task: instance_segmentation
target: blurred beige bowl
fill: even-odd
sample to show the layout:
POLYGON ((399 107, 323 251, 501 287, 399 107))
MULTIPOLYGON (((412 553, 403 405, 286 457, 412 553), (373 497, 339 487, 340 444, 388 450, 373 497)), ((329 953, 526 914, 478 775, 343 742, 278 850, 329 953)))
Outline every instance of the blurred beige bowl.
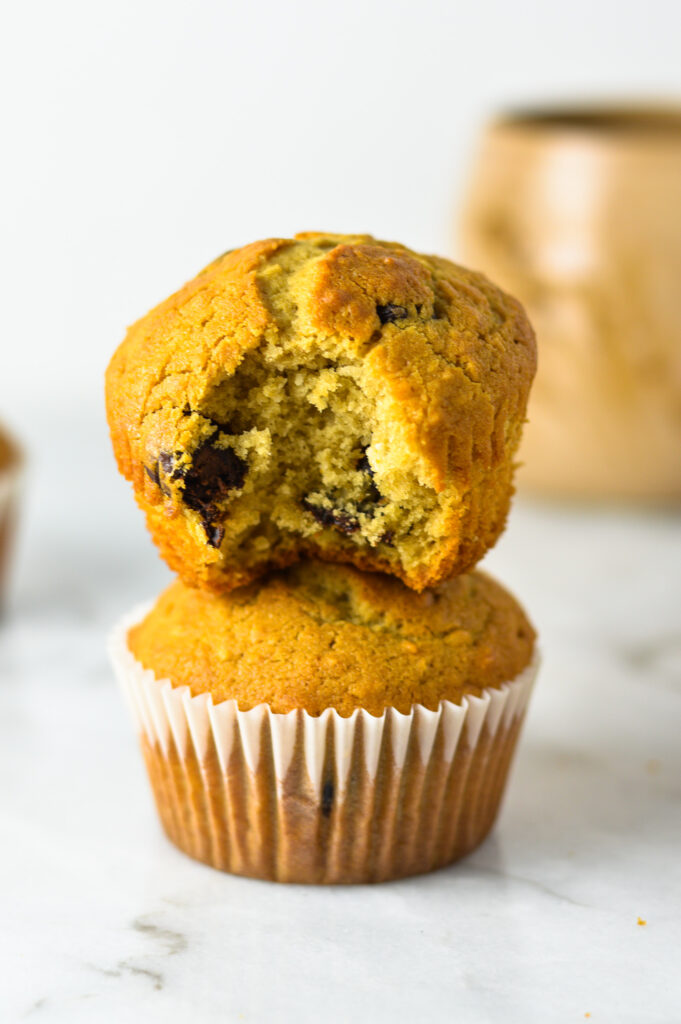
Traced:
POLYGON ((489 126, 475 167, 461 225, 462 261, 480 269, 524 302, 539 337, 539 370, 532 394, 520 460, 524 463, 518 484, 561 496, 642 499, 659 502, 681 500, 681 108, 621 108, 541 111, 502 118, 489 126))

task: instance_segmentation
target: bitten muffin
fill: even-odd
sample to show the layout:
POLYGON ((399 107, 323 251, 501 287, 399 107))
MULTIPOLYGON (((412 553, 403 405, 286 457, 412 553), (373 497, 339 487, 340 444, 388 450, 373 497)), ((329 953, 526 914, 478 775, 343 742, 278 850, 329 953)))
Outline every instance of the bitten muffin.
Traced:
POLYGON ((175 582, 141 621, 121 627, 112 645, 113 658, 133 709, 161 821, 170 839, 189 854, 226 871, 283 881, 312 882, 379 881, 434 869, 466 854, 483 840, 495 820, 535 671, 533 627, 516 601, 488 576, 476 572, 417 594, 392 577, 362 573, 347 566, 305 562, 226 595, 215 595, 175 582))
POLYGON ((513 464, 536 362, 535 337, 520 305, 477 273, 372 237, 304 234, 293 239, 270 239, 224 254, 186 286, 135 324, 114 356, 106 374, 108 419, 119 469, 129 479, 162 555, 186 583, 223 593, 307 555, 390 573, 418 591, 471 568, 494 542, 503 528, 512 491, 513 464))

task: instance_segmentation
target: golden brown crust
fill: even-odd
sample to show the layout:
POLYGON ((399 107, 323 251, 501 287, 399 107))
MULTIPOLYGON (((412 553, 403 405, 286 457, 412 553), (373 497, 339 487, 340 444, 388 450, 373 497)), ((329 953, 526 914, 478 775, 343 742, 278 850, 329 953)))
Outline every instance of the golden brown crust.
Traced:
POLYGON ((273 711, 284 713, 299 707, 316 716, 329 706, 346 715, 360 707, 376 715, 389 705, 405 713, 414 703, 435 709, 443 698, 460 704, 462 697, 513 680, 531 661, 535 634, 520 605, 487 575, 472 572, 419 595, 388 576, 358 572, 351 567, 305 562, 228 595, 217 596, 185 586, 179 581, 169 587, 143 621, 129 632, 129 647, 137 659, 160 678, 169 678, 174 685, 188 685, 193 693, 210 692, 216 702, 235 698, 242 710, 266 702, 273 711))
POLYGON ((185 402, 199 401, 208 369, 212 366, 224 367, 226 373, 235 368, 243 354, 259 342, 269 323, 269 316, 258 291, 255 272, 261 261, 286 243, 282 240, 265 240, 227 254, 215 262, 131 327, 126 338, 113 356, 106 373, 106 407, 114 451, 120 472, 132 482, 137 496, 158 505, 160 496, 155 488, 149 487, 145 469, 144 427, 149 416, 165 406, 180 414, 185 402))
POLYGON ((221 593, 307 555, 392 573, 417 591, 473 567, 502 531, 512 492, 513 465, 536 361, 534 334, 519 304, 481 276, 439 258, 419 255, 396 243, 380 242, 368 236, 338 236, 308 233, 291 240, 270 238, 224 255, 131 328, 107 370, 107 414, 119 469, 132 483, 151 532, 168 564, 188 583, 221 593), (375 414, 373 454, 377 467, 391 462, 410 472, 438 505, 440 518, 436 537, 422 556, 405 561, 397 545, 363 542, 327 526, 283 536, 259 555, 229 548, 231 521, 220 522, 220 534, 201 529, 198 514, 182 506, 182 481, 157 478, 159 452, 189 452, 208 437, 209 428, 186 410, 205 410, 208 391, 234 374, 248 353, 285 350, 292 345, 356 361, 361 370, 361 389, 375 414), (385 319, 387 308, 400 310, 398 320, 385 319), (276 275, 286 257, 294 268, 276 275))

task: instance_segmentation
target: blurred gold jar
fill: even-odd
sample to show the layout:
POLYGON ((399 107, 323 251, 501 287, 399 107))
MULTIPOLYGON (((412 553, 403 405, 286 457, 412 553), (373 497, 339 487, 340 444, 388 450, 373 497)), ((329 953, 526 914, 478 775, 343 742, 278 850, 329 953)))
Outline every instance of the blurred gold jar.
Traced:
POLYGON ((0 423, 0 615, 3 611, 6 593, 7 575, 8 564, 13 543, 21 478, 22 454, 17 444, 0 423))
POLYGON ((538 336, 539 368, 531 399, 520 459, 524 464, 518 483, 554 495, 675 501, 681 500, 681 108, 622 108, 540 111, 502 117, 488 127, 476 165, 461 224, 461 258, 516 295, 526 306, 538 336))

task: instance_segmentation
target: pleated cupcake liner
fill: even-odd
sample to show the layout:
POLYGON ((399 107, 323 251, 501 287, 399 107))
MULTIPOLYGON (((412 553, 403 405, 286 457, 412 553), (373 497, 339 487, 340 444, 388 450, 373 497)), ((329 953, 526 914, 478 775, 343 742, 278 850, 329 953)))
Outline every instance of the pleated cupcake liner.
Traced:
POLYGON ((315 717, 302 710, 276 714, 265 704, 241 711, 233 699, 215 704, 209 694, 192 695, 187 685, 175 687, 140 664, 128 648, 127 631, 144 617, 149 608, 139 608, 122 620, 110 635, 110 655, 137 729, 161 822, 169 838, 187 854, 224 871, 271 880, 308 883, 376 882, 429 871, 449 863, 471 851, 485 838, 495 820, 538 665, 538 657, 512 681, 464 698, 460 705, 444 700, 435 711, 416 704, 406 715, 391 707, 378 717, 357 709, 347 718, 330 709, 315 717))

